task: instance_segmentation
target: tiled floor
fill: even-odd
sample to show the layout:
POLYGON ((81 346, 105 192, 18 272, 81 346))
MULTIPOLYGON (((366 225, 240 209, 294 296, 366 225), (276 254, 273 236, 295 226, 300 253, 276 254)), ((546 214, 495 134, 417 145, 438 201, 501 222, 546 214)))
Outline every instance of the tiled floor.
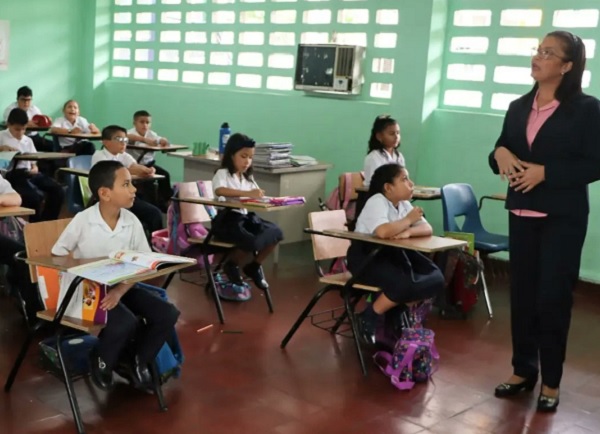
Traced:
MULTIPOLYGON (((428 324, 436 333, 436 342, 441 354, 441 365, 432 382, 407 392, 397 391, 369 362, 369 377, 361 376, 353 346, 348 339, 335 338, 307 324, 302 326, 284 352, 279 347, 280 341, 316 288, 309 245, 282 247, 281 266, 266 270, 272 286, 276 312, 269 315, 261 293, 254 292, 254 298, 246 303, 224 305, 228 323, 223 327, 218 325, 213 304, 198 287, 175 280, 169 293, 182 312, 178 328, 186 358, 182 376, 164 386, 169 412, 159 413, 155 399, 122 385, 109 394, 95 390, 81 380, 76 385, 87 433, 242 433, 246 434, 391 433, 600 433, 600 291, 585 284, 577 290, 569 350, 559 409, 557 415, 537 415, 534 410, 536 394, 525 394, 511 401, 493 398, 493 387, 510 373, 510 339, 508 331, 508 303, 506 279, 502 276, 488 278, 496 315, 492 321, 488 321, 484 303, 479 303, 471 319, 448 321, 432 316, 428 324), (196 330, 212 322, 215 327, 200 334, 196 330), (222 334, 222 329, 243 331, 239 334, 222 334)), ((10 394, 0 393, 0 433, 70 433, 75 431, 63 384, 36 367, 36 352, 32 350, 10 394)), ((4 382, 23 336, 19 318, 7 298, 0 300, 0 382, 4 382)), ((324 309, 340 304, 338 297, 332 294, 316 307, 324 309)))

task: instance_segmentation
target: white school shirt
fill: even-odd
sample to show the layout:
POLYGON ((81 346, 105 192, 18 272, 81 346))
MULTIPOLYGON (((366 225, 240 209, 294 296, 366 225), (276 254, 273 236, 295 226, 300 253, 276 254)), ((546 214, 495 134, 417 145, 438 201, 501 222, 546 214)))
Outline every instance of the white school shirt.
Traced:
MULTIPOLYGON (((21 139, 17 139, 12 135, 8 129, 0 131, 0 145, 7 145, 18 150, 19 152, 24 153, 36 153, 37 151, 35 147, 31 138, 25 135, 21 139)), ((19 161, 14 168, 19 169, 23 169, 30 170, 32 166, 32 161, 19 161)))
POLYGON ((52 254, 58 256, 65 256, 72 252, 74 258, 80 258, 84 259, 106 257, 112 252, 118 250, 132 250, 140 252, 151 252, 141 223, 133 213, 126 209, 121 209, 119 218, 114 230, 109 227, 102 217, 99 208, 99 203, 91 207, 75 215, 75 216, 62 233, 52 249, 52 254))
MULTIPOLYGON (((154 151, 150 151, 145 153, 142 159, 139 164, 145 165, 150 163, 155 160, 154 155, 154 151)), ((158 144, 162 138, 155 132, 149 129, 144 136, 144 138, 150 138, 154 140, 158 144)), ((131 149, 127 149, 127 152, 134 157, 136 161, 142 153, 143 151, 131 149)), ((140 135, 135 128, 132 128, 127 131, 127 135, 132 134, 140 135)), ((132 144, 139 145, 147 145, 146 143, 137 141, 132 144)))
POLYGON ((97 163, 101 161, 119 161, 124 167, 129 168, 133 164, 137 164, 135 159, 130 155, 125 152, 117 154, 116 155, 111 153, 105 148, 95 151, 92 157, 91 164, 91 168, 97 163))
POLYGON ((405 160, 401 152, 391 154, 384 150, 374 150, 367 154, 364 160, 364 186, 369 187, 371 179, 375 170, 379 167, 386 164, 395 163, 405 167, 405 160))
MULTIPOLYGON (((378 193, 373 196, 367 201, 358 218, 355 229, 356 232, 373 235, 376 228, 383 224, 400 220, 406 217, 413 208, 412 204, 408 201, 400 201, 397 208, 382 194, 378 193)), ((410 226, 413 227, 427 222, 423 216, 422 218, 410 226)))
POLYGON ((7 194, 15 193, 17 192, 13 189, 11 184, 0 175, 0 195, 7 194))
MULTIPOLYGON (((255 181, 249 181, 243 175, 241 179, 235 174, 230 174, 228 169, 223 168, 216 171, 212 181, 214 195, 216 195, 216 190, 221 187, 244 191, 254 190, 259 188, 255 181)), ((246 215, 248 211, 245 209, 234 209, 232 210, 246 215)))
MULTIPOLYGON (((76 127, 81 129, 81 133, 90 133, 90 125, 86 118, 78 116, 73 124, 64 117, 60 117, 56 119, 52 125, 52 127, 61 128, 65 128, 69 130, 76 128, 76 127)), ((74 144, 76 140, 75 138, 59 137, 59 143, 62 148, 70 146, 74 144)))
MULTIPOLYGON (((34 116, 42 114, 41 110, 35 105, 31 104, 26 111, 29 120, 31 121, 34 116)), ((13 109, 18 108, 18 102, 13 102, 5 109, 3 117, 5 123, 7 122, 9 114, 13 109)), ((27 132, 27 135, 32 136, 37 135, 37 132, 27 132)))

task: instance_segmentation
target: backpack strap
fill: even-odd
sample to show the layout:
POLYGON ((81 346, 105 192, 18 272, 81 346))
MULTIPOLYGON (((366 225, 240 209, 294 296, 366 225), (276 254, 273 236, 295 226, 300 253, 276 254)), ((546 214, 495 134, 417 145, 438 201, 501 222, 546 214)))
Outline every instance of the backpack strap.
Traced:
POLYGON ((341 208, 345 210, 347 209, 352 193, 353 186, 352 181, 352 175, 350 172, 346 172, 345 174, 344 172, 344 192, 343 201, 341 205, 341 208))

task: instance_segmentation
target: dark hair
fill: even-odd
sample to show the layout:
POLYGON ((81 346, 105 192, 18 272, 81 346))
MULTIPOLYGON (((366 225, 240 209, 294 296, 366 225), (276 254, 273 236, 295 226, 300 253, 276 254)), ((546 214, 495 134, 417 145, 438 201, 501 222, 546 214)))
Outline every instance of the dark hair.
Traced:
POLYGON ((103 128, 101 138, 102 136, 102 140, 112 140, 116 133, 120 131, 126 134, 127 134, 127 130, 124 128, 120 126, 116 125, 110 125, 103 128))
POLYGON ((114 185, 116 176, 116 172, 120 169, 126 167, 121 163, 114 160, 106 160, 96 163, 89 172, 89 176, 88 180, 90 189, 92 193, 92 198, 88 206, 92 206, 99 201, 99 194, 98 192, 101 187, 112 189, 114 185))
MULTIPOLYGON (((375 120, 372 127, 371 134, 368 144, 368 153, 375 150, 383 151, 384 145, 377 139, 376 135, 381 132, 385 130, 389 125, 399 124, 396 120, 392 118, 388 115, 379 115, 375 120)), ((398 156, 397 147, 394 151, 398 156)), ((400 145, 398 143, 398 148, 400 145)))
POLYGON ((32 97, 32 89, 27 86, 21 86, 17 91, 17 99, 19 99, 21 97, 32 97))
MULTIPOLYGON (((221 168, 226 168, 230 174, 236 173, 236 169, 234 165, 233 158, 234 154, 244 148, 255 148, 255 141, 246 135, 240 133, 236 133, 231 135, 226 144, 224 154, 222 159, 221 168)), ((253 167, 251 165, 243 175, 246 179, 250 181, 252 180, 253 167)))
POLYGON ((66 107, 69 103, 74 102, 78 104, 79 105, 77 101, 74 99, 70 99, 66 101, 63 106, 62 110, 64 111, 66 107))
POLYGON ((7 124, 12 125, 19 125, 26 126, 29 120, 27 113, 23 109, 15 108, 11 110, 7 119, 7 124))
MULTIPOLYGON (((548 33, 545 37, 553 37, 560 40, 565 56, 562 60, 564 62, 572 62, 572 68, 564 74, 562 79, 558 87, 555 92, 555 99, 562 102, 582 93, 582 78, 586 63, 586 53, 585 46, 581 38, 567 31, 558 30, 548 33)), ((537 92, 538 86, 537 81, 532 90, 533 95, 537 92)))
POLYGON ((144 110, 138 110, 140 111, 136 111, 133 116, 134 121, 138 119, 140 117, 151 117, 151 115, 148 111, 144 110))
POLYGON ((385 189, 384 188, 386 183, 393 183, 395 178, 399 176, 404 167, 398 164, 394 163, 389 163, 381 166, 376 169, 373 174, 371 179, 368 194, 369 198, 378 193, 384 193, 385 189))

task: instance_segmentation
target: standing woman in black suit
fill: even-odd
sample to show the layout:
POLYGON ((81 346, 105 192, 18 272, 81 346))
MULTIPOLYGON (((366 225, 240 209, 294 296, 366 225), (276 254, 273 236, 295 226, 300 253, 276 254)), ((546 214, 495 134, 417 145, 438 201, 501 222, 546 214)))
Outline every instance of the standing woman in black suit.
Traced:
POLYGON ((512 356, 513 375, 495 389, 495 397, 513 396, 524 390, 533 390, 541 370, 542 384, 536 410, 544 412, 555 411, 559 403, 559 387, 563 371, 573 299, 572 292, 578 278, 581 254, 588 223, 588 184, 600 179, 600 101, 582 93, 581 84, 586 58, 584 45, 581 38, 565 31, 554 31, 548 34, 533 54, 530 72, 536 83, 529 93, 512 102, 506 114, 502 130, 488 161, 493 172, 509 182, 506 207, 509 211, 509 226, 512 356))

